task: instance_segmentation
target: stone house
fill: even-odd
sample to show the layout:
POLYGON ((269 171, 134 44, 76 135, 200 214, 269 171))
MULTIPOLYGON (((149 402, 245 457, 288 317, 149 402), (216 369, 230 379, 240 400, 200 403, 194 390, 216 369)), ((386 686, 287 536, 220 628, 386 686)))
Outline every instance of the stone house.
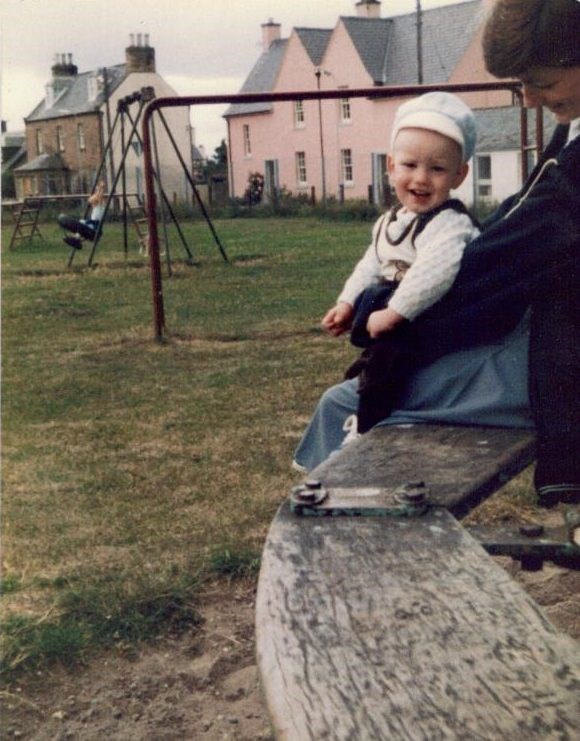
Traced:
MULTIPOLYGON (((338 100, 313 100, 231 105, 224 114, 227 121, 230 156, 230 194, 239 197, 243 196, 250 173, 261 172, 265 179, 265 197, 270 198, 283 187, 295 194, 311 194, 313 188, 317 197, 371 198, 375 203, 383 203, 387 188, 386 161, 391 127, 396 109, 403 99, 348 98, 348 89, 416 84, 465 83, 497 81, 485 70, 481 48, 481 37, 487 0, 472 0, 399 16, 381 18, 381 3, 377 0, 360 0, 356 4, 356 16, 339 18, 333 29, 294 28, 287 39, 281 38, 281 26, 272 20, 262 25, 263 52, 245 81, 241 92, 275 92, 326 89, 344 89, 345 97, 338 100)), ((506 91, 461 94, 465 101, 475 109, 512 106, 511 94, 506 91)), ((469 203, 477 191, 477 172, 473 173, 457 194, 469 203)), ((517 180, 519 151, 514 151, 514 172, 517 180)), ((514 122, 519 120, 517 110, 513 109, 514 122)), ((486 199, 492 200, 495 194, 487 192, 486 199)), ((389 0, 384 5, 388 11, 389 0)))
POLYGON ((2 119, 0 136, 1 142, 1 162, 2 184, 2 200, 5 201, 15 197, 14 178, 13 171, 26 161, 25 137, 23 132, 7 132, 6 122, 2 119))
MULTIPOLYGON (((101 162, 106 161, 107 188, 111 185, 122 160, 122 152, 126 149, 125 167, 127 192, 142 193, 144 188, 141 146, 137 138, 127 147, 127 139, 131 129, 131 121, 125 117, 125 148, 117 115, 119 101, 151 87, 155 96, 174 96, 175 92, 155 70, 155 49, 149 45, 148 34, 131 34, 129 46, 125 50, 125 63, 81 73, 73 62, 71 54, 57 54, 52 69, 52 76, 45 89, 45 96, 25 120, 27 162, 15 170, 17 197, 89 192, 101 162), (105 151, 110 140, 111 146, 105 151)), ((161 179, 166 193, 178 199, 185 199, 185 177, 168 137, 161 126, 156 126, 161 179)), ((189 119, 187 109, 174 109, 164 114, 185 162, 191 162, 189 119)), ((134 120, 141 102, 137 101, 127 109, 134 120)))

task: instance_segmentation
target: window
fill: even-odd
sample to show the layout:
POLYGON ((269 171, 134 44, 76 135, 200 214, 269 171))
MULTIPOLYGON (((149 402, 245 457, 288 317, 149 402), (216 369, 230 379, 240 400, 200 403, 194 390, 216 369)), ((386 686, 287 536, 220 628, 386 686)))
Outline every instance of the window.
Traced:
POLYGON ((64 152, 65 150, 64 134, 62 126, 56 126, 56 135, 57 151, 64 152))
POLYGON ((85 133, 83 124, 79 123, 77 126, 77 134, 78 146, 80 151, 85 151, 86 149, 85 133))
POLYGON ((345 184, 352 184, 353 182, 352 149, 341 149, 341 170, 342 182, 345 184))
POLYGON ((479 198, 491 198, 492 193, 491 182, 492 178, 491 157, 490 155, 477 155, 476 160, 477 195, 479 198))
POLYGON ((251 147, 250 132, 250 128, 248 124, 243 124, 243 139, 244 155, 247 157, 251 156, 251 147))
POLYGON ((97 99, 98 94, 99 90, 98 77, 94 74, 89 77, 87 82, 88 86, 88 99, 92 101, 97 99))
POLYGON ((305 125, 305 117, 304 104, 302 100, 297 100, 299 101, 295 101, 294 108, 294 120, 296 128, 303 128, 305 125))
POLYGON ((307 185, 307 180, 306 163, 305 152, 301 151, 295 153, 296 171, 296 178, 298 187, 303 187, 307 185))
POLYGON ((35 138, 36 154, 39 155, 43 153, 44 149, 43 138, 41 129, 35 129, 35 138))
POLYGON ((351 109, 350 98, 341 98, 340 101, 340 119, 341 123, 351 123, 351 109))
POLYGON ((55 91, 52 82, 45 86, 45 104, 47 109, 53 107, 55 100, 55 91))

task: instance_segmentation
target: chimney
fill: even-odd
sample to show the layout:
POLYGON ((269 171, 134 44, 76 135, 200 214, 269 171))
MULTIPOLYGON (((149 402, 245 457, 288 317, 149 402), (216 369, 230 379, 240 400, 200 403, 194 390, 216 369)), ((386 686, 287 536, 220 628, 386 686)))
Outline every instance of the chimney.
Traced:
POLYGON ((125 49, 126 59, 127 73, 150 73, 155 72, 155 49, 149 46, 149 34, 130 34, 130 45, 125 49))
POLYGON ((358 17, 369 18, 381 18, 381 2, 378 0, 360 0, 356 3, 357 15, 358 17))
POLYGON ((57 53, 55 57, 54 63, 51 69, 52 71, 53 78, 62 77, 75 77, 78 73, 78 67, 73 64, 71 53, 63 54, 65 53, 57 53))
POLYGON ((281 24, 274 22, 272 18, 270 18, 267 23, 261 25, 262 31, 262 43, 264 52, 268 50, 273 42, 281 38, 281 24))

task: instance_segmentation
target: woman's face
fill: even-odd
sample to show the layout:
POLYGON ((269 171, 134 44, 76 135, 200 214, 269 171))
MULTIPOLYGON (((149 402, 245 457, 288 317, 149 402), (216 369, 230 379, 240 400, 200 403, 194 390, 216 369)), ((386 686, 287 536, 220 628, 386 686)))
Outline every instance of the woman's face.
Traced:
POLYGON ((523 86, 524 102, 527 107, 543 106, 552 112, 559 123, 567 123, 576 118, 580 117, 580 66, 575 67, 538 67, 530 69, 521 79, 523 86))

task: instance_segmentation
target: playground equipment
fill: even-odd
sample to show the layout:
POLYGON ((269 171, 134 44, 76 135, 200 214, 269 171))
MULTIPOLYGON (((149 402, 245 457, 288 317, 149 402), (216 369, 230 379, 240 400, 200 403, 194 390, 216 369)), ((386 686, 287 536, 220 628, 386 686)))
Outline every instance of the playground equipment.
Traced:
MULTIPOLYGON (((166 263, 168 274, 171 275, 171 259, 166 225, 168 214, 176 229, 188 261, 193 262, 193 255, 174 210, 162 184, 158 146, 154 120, 150 121, 152 149, 151 177, 154 181, 154 189, 144 203, 139 194, 128 194, 126 184, 126 159, 131 147, 135 144, 138 151, 143 150, 143 141, 138 129, 144 109, 156 97, 153 87, 143 87, 141 90, 123 98, 118 101, 116 115, 98 167, 94 178, 93 189, 103 176, 108 158, 116 137, 120 131, 121 145, 121 157, 119 165, 113 175, 102 218, 94 236, 87 264, 92 266, 101 237, 105 220, 114 198, 120 197, 124 229, 123 233, 124 253, 128 254, 128 224, 131 219, 135 228, 142 251, 147 251, 148 235, 144 228, 148 216, 152 211, 156 219, 156 190, 160 198, 160 208, 164 234, 166 263), (137 103, 136 112, 130 110, 137 103), (121 193, 116 192, 120 182, 121 193)), ((161 111, 159 117, 189 181, 198 204, 225 261, 228 259, 193 180, 167 123, 161 111)), ((72 247, 67 266, 72 266, 77 249, 72 247)), ((90 208, 88 204, 84 212, 87 219, 90 208)))
MULTIPOLYGON (((164 122, 161 109, 200 105, 267 103, 285 101, 330 99, 335 100, 344 98, 344 90, 323 90, 291 91, 280 93, 246 93, 231 95, 194 96, 180 97, 161 97, 150 101, 143 114, 143 143, 144 169, 147 204, 155 201, 155 174, 154 161, 155 153, 153 116, 158 113, 164 122)), ((482 91, 506 90, 511 92, 517 100, 520 110, 521 132, 522 170, 523 180, 527 177, 527 153, 530 148, 527 142, 527 113, 522 104, 521 85, 517 82, 480 83, 419 85, 349 89, 348 94, 349 98, 365 97, 373 99, 402 97, 443 90, 459 93, 482 91)), ((165 321, 160 260, 160 248, 157 215, 155 209, 149 208, 148 213, 148 228, 155 338, 161 341, 165 328, 165 321)), ((541 116, 537 117, 536 141, 540 142, 542 138, 541 116)), ((187 173, 191 184, 194 185, 191 176, 187 173)))

